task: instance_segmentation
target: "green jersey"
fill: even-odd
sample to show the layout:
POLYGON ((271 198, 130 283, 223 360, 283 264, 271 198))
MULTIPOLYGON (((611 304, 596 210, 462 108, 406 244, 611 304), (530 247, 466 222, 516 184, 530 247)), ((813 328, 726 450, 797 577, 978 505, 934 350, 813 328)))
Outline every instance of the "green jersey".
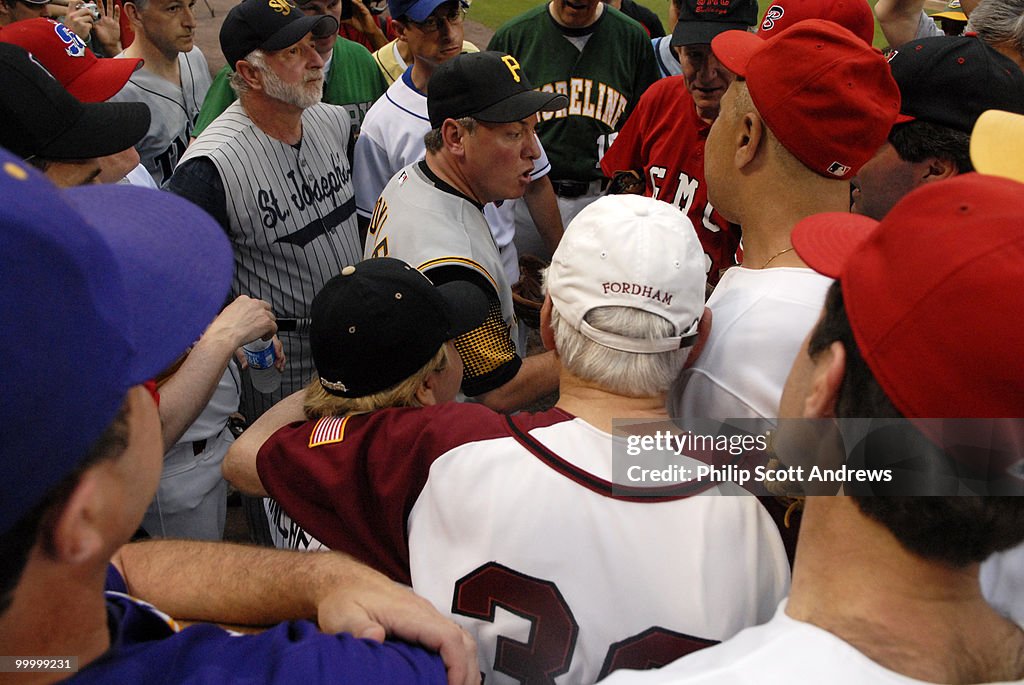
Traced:
POLYGON ((659 75, 650 39, 640 24, 606 4, 596 23, 582 31, 566 29, 554 22, 545 3, 509 21, 498 29, 487 48, 511 54, 519 61, 532 85, 539 90, 564 94, 569 98, 569 108, 556 112, 541 112, 537 130, 552 165, 551 179, 591 182, 604 177, 598 162, 647 87, 657 80, 659 75))

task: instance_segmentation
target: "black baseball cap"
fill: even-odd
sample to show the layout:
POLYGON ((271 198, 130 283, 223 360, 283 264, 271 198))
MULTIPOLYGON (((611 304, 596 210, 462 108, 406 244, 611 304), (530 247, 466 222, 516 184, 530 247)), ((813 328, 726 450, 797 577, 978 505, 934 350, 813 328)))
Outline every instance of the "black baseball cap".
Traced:
POLYGON ((123 151, 139 142, 149 129, 151 117, 148 106, 143 103, 83 103, 70 94, 31 54, 15 44, 0 43, 0 136, 0 145, 22 158, 36 157, 54 160, 70 160, 102 157, 123 151))
POLYGON ((430 361, 444 343, 478 327, 487 317, 488 301, 481 289, 465 281, 454 281, 436 286, 422 273, 399 259, 381 257, 346 266, 339 275, 328 281, 314 298, 311 308, 310 342, 313 359, 322 387, 330 394, 350 398, 362 397, 386 390, 406 379, 430 361))
POLYGON ((735 0, 725 3, 709 0, 684 0, 680 6, 679 17, 670 41, 672 47, 700 44, 709 44, 713 38, 724 31, 733 30, 747 30, 757 22, 759 9, 756 0, 735 0))
POLYGON ((568 107, 568 99, 563 95, 534 90, 517 60, 501 52, 488 51, 462 54, 441 64, 434 72, 428 84, 428 110, 431 128, 439 128, 447 118, 455 119, 470 116, 480 121, 495 123, 506 123, 519 121, 540 111, 556 111, 568 107))
POLYGON ((896 125, 918 119, 970 134, 978 117, 986 110, 996 109, 1024 115, 1024 74, 1014 62, 989 46, 977 36, 939 36, 914 40, 902 46, 889 57, 890 68, 901 92, 901 109, 896 125))
POLYGON ((292 46, 311 31, 317 39, 337 33, 339 26, 337 20, 329 15, 306 16, 291 0, 244 0, 229 11, 222 24, 219 35, 221 49, 232 71, 236 63, 254 50, 276 51, 292 46))

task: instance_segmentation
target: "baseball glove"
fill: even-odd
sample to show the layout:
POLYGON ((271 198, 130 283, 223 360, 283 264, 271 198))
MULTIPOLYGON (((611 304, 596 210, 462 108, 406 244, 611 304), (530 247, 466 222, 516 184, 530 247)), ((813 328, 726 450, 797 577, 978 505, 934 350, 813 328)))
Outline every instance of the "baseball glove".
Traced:
POLYGON ((520 272, 520 278, 512 287, 513 304, 515 313, 518 319, 530 328, 539 329, 540 325, 540 313, 544 298, 541 284, 542 280, 541 273, 548 266, 544 261, 534 255, 521 255, 519 260, 520 272))

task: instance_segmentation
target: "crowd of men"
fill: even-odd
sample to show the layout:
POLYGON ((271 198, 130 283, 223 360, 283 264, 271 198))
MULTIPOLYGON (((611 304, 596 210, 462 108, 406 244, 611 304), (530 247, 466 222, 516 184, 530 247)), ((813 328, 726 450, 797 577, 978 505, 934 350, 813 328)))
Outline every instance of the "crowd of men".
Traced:
POLYGON ((669 26, 635 0, 546 0, 498 28, 484 51, 464 40, 465 0, 242 0, 224 16, 219 38, 226 66, 215 74, 195 42, 194 0, 111 0, 103 3, 0 0, 0 316, 11 337, 1 376, 9 415, 0 430, 0 672, 17 682, 686 683, 1024 683, 1024 229, 1024 1, 955 0, 931 17, 920 0, 733 0, 670 0, 669 26), (623 446, 711 431, 763 448, 655 450, 639 459, 623 446), (223 542, 229 484, 251 502, 254 546, 223 542), (262 392, 242 346, 262 339, 278 389, 262 392), (887 474, 822 485, 795 475, 827 464, 844 473, 887 474))

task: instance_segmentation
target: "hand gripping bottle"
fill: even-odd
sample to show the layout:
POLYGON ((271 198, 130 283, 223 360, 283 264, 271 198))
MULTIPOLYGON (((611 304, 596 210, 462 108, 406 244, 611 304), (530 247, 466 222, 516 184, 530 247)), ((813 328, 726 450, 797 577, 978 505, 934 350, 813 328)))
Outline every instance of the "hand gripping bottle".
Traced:
POLYGON ((272 393, 280 387, 282 374, 274 367, 276 357, 272 340, 257 339, 243 346, 243 350, 249 367, 249 372, 253 387, 258 391, 265 394, 272 393))

